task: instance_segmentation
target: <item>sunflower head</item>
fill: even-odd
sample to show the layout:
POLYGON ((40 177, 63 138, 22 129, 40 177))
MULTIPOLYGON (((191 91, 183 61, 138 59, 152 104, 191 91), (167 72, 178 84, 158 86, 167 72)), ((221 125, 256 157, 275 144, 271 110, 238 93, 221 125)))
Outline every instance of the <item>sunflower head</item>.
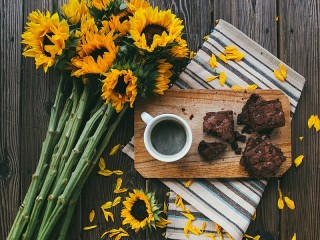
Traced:
POLYGON ((179 37, 175 40, 176 44, 170 50, 173 57, 180 58, 188 58, 189 54, 189 51, 188 46, 186 40, 185 40, 180 37, 179 37))
POLYGON ((130 69, 126 70, 111 69, 109 72, 104 74, 105 78, 102 82, 103 83, 102 88, 102 93, 101 97, 108 103, 111 101, 113 106, 118 113, 123 109, 125 103, 129 103, 132 108, 133 104, 137 95, 137 78, 134 74, 130 69))
POLYGON ((35 11, 30 13, 28 17, 28 21, 25 28, 25 31, 22 35, 22 43, 26 45, 23 52, 23 56, 35 58, 36 68, 43 66, 45 73, 48 69, 48 68, 54 65, 56 57, 62 55, 63 51, 66 46, 66 42, 69 36, 69 26, 66 20, 60 20, 58 14, 56 13, 52 15, 50 12, 43 13, 39 11, 35 11))
POLYGON ((152 227, 156 228, 155 223, 160 219, 159 214, 161 213, 160 206, 156 200, 153 193, 146 193, 141 190, 134 190, 133 193, 129 193, 129 195, 123 203, 124 207, 121 212, 121 217, 124 218, 122 225, 128 225, 137 233, 141 228, 142 230, 147 227, 151 228, 152 227))
POLYGON ((62 13, 67 19, 71 24, 76 25, 80 22, 82 16, 86 14, 88 11, 88 9, 86 5, 86 1, 84 0, 79 0, 82 2, 80 2, 77 0, 69 0, 69 3, 67 4, 63 4, 61 8, 62 13))
POLYGON ((146 8, 150 6, 149 2, 148 2, 144 0, 129 0, 131 1, 126 1, 126 5, 128 6, 127 11, 131 13, 134 13, 137 9, 146 8))
POLYGON ((148 8, 144 8, 138 9, 130 19, 130 33, 134 41, 134 44, 139 48, 145 50, 149 52, 153 52, 157 47, 165 47, 173 42, 176 38, 180 36, 183 28, 182 21, 173 14, 172 15, 171 10, 163 11, 157 9, 159 8, 146 7, 148 8))

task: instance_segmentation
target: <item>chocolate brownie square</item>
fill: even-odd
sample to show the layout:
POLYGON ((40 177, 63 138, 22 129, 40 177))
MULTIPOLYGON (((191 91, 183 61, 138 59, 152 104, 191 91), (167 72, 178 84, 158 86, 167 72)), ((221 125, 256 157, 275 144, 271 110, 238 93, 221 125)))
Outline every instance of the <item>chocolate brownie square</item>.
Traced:
POLYGON ((201 156, 207 161, 212 161, 215 157, 226 151, 227 145, 222 143, 217 142, 213 142, 209 143, 210 142, 201 141, 198 146, 198 151, 201 156))
POLYGON ((245 167, 250 176, 255 177, 267 177, 275 174, 278 169, 285 160, 286 159, 282 152, 280 148, 277 147, 272 144, 269 137, 265 135, 256 138, 250 137, 247 142, 246 147, 240 160, 240 164, 245 167))
POLYGON ((209 133, 211 133, 216 136, 230 143, 234 142, 235 141, 234 134, 234 126, 233 111, 220 111, 218 112, 207 112, 203 122, 203 131, 209 133))
POLYGON ((268 101, 265 100, 256 94, 252 94, 243 108, 241 113, 238 116, 238 124, 245 124, 251 128, 254 131, 262 133, 266 133, 270 132, 275 128, 281 127, 285 125, 285 118, 281 103, 279 99, 268 101))

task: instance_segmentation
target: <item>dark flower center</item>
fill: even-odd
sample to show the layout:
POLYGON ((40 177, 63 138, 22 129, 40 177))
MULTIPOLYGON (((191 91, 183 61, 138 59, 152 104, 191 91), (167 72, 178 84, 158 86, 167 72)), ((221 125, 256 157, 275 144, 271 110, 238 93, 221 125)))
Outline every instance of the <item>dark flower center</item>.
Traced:
POLYGON ((126 93, 126 89, 127 85, 124 81, 124 76, 119 76, 118 79, 118 83, 117 83, 115 88, 114 91, 114 92, 119 93, 122 95, 126 93))
POLYGON ((146 208, 146 205, 144 201, 142 200, 137 200, 133 205, 131 211, 131 215, 136 219, 139 221, 142 221, 149 216, 148 215, 146 208))
MULTIPOLYGON (((53 33, 51 32, 49 33, 47 33, 44 37, 43 42, 43 46, 48 45, 54 45, 49 38, 50 37, 54 36, 53 35, 53 33)), ((44 53, 45 55, 49 57, 51 56, 49 52, 47 52, 43 47, 44 53)))
POLYGON ((126 20, 129 20, 129 17, 134 15, 131 13, 125 12, 127 13, 123 13, 124 15, 123 16, 119 18, 120 23, 122 23, 126 20))
POLYGON ((105 47, 100 48, 102 49, 96 49, 89 54, 94 58, 95 62, 96 61, 99 55, 101 58, 105 52, 109 52, 108 51, 105 47))
POLYGON ((153 36, 156 34, 160 35, 164 32, 168 33, 165 27, 159 26, 160 25, 151 24, 149 25, 148 25, 143 29, 142 34, 145 34, 146 40, 148 46, 152 46, 151 45, 153 41, 153 36))

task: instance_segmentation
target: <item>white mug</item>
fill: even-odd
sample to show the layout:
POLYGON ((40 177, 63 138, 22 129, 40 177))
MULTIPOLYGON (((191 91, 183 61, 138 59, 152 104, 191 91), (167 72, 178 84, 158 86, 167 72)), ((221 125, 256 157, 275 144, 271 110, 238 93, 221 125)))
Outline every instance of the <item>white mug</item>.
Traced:
POLYGON ((144 143, 147 150, 151 156, 158 160, 165 162, 173 162, 178 160, 185 156, 188 152, 189 151, 192 144, 192 132, 190 127, 185 120, 178 116, 173 114, 162 114, 155 117, 154 118, 144 111, 141 115, 142 120, 147 124, 144 134, 144 143), (151 141, 151 134, 154 127, 158 124, 165 120, 170 120, 175 122, 181 125, 183 128, 185 132, 186 139, 185 144, 180 151, 172 155, 169 155, 163 154, 157 151, 153 145, 151 141))

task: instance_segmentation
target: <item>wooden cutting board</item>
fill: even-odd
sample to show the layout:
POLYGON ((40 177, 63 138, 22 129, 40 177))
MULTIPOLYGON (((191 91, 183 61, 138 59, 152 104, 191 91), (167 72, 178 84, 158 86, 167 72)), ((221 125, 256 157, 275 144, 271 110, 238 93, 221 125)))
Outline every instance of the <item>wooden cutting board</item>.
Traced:
MULTIPOLYGON (((224 153, 210 163, 203 161, 197 150, 198 145, 201 140, 210 141, 220 141, 219 139, 203 132, 203 118, 207 112, 213 111, 230 110, 234 111, 235 129, 240 132, 244 126, 236 123, 237 115, 241 112, 242 108, 249 97, 252 93, 256 93, 267 100, 280 99, 285 115, 286 125, 273 131, 271 135, 271 142, 280 148, 286 157, 286 161, 281 166, 274 177, 278 177, 285 173, 291 165, 291 138, 290 115, 290 105, 288 97, 278 90, 253 90, 249 91, 219 90, 178 90, 169 90, 162 96, 149 99, 137 99, 135 106, 134 121, 135 168, 144 178, 232 178, 249 177, 244 168, 239 163, 241 155, 236 155, 229 145, 225 153, 224 153), (175 114, 185 119, 192 129, 193 137, 193 142, 189 153, 182 159, 172 163, 167 163, 156 160, 148 153, 145 147, 143 138, 144 130, 146 126, 139 115, 145 111, 154 117, 161 114, 168 113, 175 114)), ((239 142, 239 146, 243 149, 245 148, 245 143, 239 142)), ((255 136, 255 134, 249 134, 247 140, 250 135, 255 136)))

